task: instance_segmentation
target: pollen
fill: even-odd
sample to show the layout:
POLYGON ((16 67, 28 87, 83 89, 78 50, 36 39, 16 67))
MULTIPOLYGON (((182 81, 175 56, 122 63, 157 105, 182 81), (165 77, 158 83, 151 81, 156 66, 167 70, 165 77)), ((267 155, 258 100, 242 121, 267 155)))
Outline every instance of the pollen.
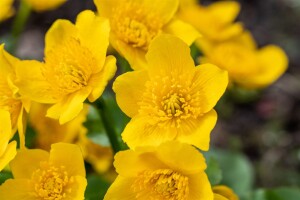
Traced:
POLYGON ((42 70, 43 75, 46 79, 59 93, 63 94, 67 94, 75 92, 88 85, 89 78, 93 72, 93 68, 98 65, 97 64, 96 60, 91 52, 81 44, 80 40, 75 38, 71 37, 58 47, 47 53, 47 57, 45 59, 45 64, 42 70))
POLYGON ((170 169, 160 169, 156 170, 147 170, 139 174, 131 188, 137 193, 137 199, 147 196, 152 200, 184 200, 188 199, 189 191, 189 182, 187 177, 177 172, 170 169))
POLYGON ((112 30, 120 40, 133 47, 138 48, 142 48, 143 50, 147 50, 149 45, 152 40, 161 30, 163 23, 158 19, 154 13, 149 13, 139 5, 133 2, 129 2, 123 7, 118 7, 114 8, 113 13, 114 13, 111 20, 111 26, 112 30))
POLYGON ((33 175, 32 179, 36 181, 34 186, 35 192, 36 197, 37 197, 44 200, 60 200, 65 198, 70 191, 70 189, 66 189, 66 185, 67 186, 69 182, 72 182, 72 179, 68 177, 68 173, 66 171, 64 166, 58 167, 51 166, 50 164, 46 163, 42 163, 41 165, 42 167, 34 172, 33 175))

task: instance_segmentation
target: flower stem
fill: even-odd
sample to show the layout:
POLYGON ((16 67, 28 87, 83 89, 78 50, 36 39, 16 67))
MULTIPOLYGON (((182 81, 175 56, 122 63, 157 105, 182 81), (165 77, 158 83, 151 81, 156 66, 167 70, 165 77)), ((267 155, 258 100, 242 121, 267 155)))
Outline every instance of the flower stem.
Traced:
POLYGON ((102 119, 103 125, 106 131, 107 135, 109 139, 113 150, 115 154, 120 151, 125 149, 125 145, 123 142, 120 134, 116 132, 115 128, 111 125, 115 124, 114 121, 114 120, 110 113, 111 111, 107 109, 106 103, 105 103, 104 99, 100 98, 96 103, 96 105, 98 109, 98 111, 102 119))
POLYGON ((26 23, 30 15, 31 11, 31 7, 24 1, 20 1, 20 6, 17 14, 13 22, 12 29, 13 44, 12 45, 12 51, 14 51, 16 50, 16 46, 18 42, 19 37, 22 32, 24 29, 26 23))

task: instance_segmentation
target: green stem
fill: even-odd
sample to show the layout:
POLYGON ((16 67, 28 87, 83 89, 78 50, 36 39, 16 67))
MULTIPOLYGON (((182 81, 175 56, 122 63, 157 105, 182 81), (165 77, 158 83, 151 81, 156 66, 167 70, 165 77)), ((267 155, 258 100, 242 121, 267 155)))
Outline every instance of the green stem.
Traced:
POLYGON ((98 109, 98 111, 102 119, 104 128, 105 128, 106 132, 111 144, 113 150, 115 154, 120 151, 125 149, 125 145, 122 140, 121 136, 117 133, 115 129, 112 125, 115 124, 112 116, 111 115, 109 110, 108 110, 104 100, 103 99, 99 99, 96 103, 96 105, 98 109))
POLYGON ((24 29, 26 23, 29 17, 31 12, 31 8, 24 0, 20 1, 20 6, 17 14, 13 22, 12 29, 12 35, 13 39, 12 50, 15 51, 18 40, 20 35, 24 29))

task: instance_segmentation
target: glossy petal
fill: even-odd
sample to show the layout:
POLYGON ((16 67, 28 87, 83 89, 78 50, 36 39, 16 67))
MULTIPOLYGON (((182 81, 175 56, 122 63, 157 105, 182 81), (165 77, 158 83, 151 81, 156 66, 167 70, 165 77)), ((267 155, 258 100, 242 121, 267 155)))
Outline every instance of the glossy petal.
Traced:
POLYGON ((174 140, 176 137, 177 133, 176 129, 168 126, 164 127, 157 126, 157 124, 151 124, 148 122, 154 120, 150 117, 144 116, 134 116, 136 117, 132 118, 125 128, 122 134, 122 138, 124 141, 129 147, 134 149, 138 146, 158 145, 166 141, 174 140))
POLYGON ((104 200, 132 200, 136 199, 136 195, 130 188, 130 187, 134 182, 134 178, 125 178, 121 176, 118 176, 108 190, 104 198, 104 200))
POLYGON ((1 155, 6 151, 7 145, 11 136, 11 123, 10 114, 9 112, 4 110, 0 110, 0 120, 1 124, 0 129, 0 157, 1 159, 1 155))
POLYGON ((186 74, 186 72, 192 72, 195 68, 194 62, 190 54, 190 50, 188 46, 183 41, 178 38, 174 37, 170 37, 169 35, 161 35, 155 38, 150 45, 148 53, 146 55, 146 59, 148 64, 149 76, 154 75, 166 75, 166 76, 170 75, 170 72, 174 73, 175 75, 186 74))
POLYGON ((53 89, 51 85, 46 81, 42 74, 41 69, 42 68, 44 64, 40 62, 36 61, 21 61, 23 62, 19 62, 19 64, 16 69, 16 75, 18 79, 17 78, 16 85, 18 86, 20 90, 19 91, 21 95, 28 97, 34 101, 42 103, 53 103, 57 102, 59 98, 56 93, 53 89))
POLYGON ((40 168, 40 162, 47 161, 48 161, 49 157, 49 153, 43 150, 33 149, 35 150, 22 150, 18 152, 15 158, 11 161, 10 165, 14 178, 19 179, 25 178, 30 179, 31 179, 33 172, 40 168))
POLYGON ((45 38, 45 53, 47 56, 47 52, 51 51, 55 51, 55 47, 60 44, 61 44, 61 42, 71 37, 76 38, 78 38, 78 31, 74 25, 69 21, 60 19, 60 20, 55 21, 47 32, 45 38))
POLYGON ((31 6, 33 10, 35 10, 37 12, 43 12, 48 10, 52 10, 55 9, 67 1, 68 0, 50 0, 52 1, 46 0, 24 0, 27 4, 31 6))
POLYGON ((218 199, 222 200, 222 198, 220 197, 222 197, 226 200, 237 200, 239 199, 237 195, 233 192, 233 190, 226 186, 222 185, 216 185, 218 186, 214 186, 213 189, 214 195, 218 197, 219 198, 214 199, 214 200, 218 199))
POLYGON ((92 76, 89 80, 89 81, 88 85, 92 87, 92 90, 88 98, 90 102, 93 102, 99 98, 103 92, 108 83, 109 80, 114 76, 117 69, 116 65, 116 61, 115 57, 111 56, 108 56, 105 61, 105 63, 102 70, 98 73, 93 75, 92 76))
POLYGON ((84 195, 87 184, 87 181, 85 177, 79 176, 75 176, 70 178, 73 179, 73 182, 70 184, 66 186, 65 190, 69 190, 70 192, 66 198, 64 199, 67 200, 82 200, 84 199, 84 195))
POLYGON ((195 95, 198 91, 200 93, 201 105, 201 109, 203 113, 205 113, 211 110, 216 104, 225 91, 227 87, 228 83, 228 75, 227 71, 223 70, 222 70, 216 66, 211 64, 202 64, 204 65, 199 65, 196 69, 196 74, 195 72, 194 78, 192 82, 193 83, 191 93, 195 95))
POLYGON ((29 180, 25 179, 9 179, 6 181, 0 187, 0 199, 7 200, 35 200, 37 199, 35 195, 32 191, 34 190, 34 183, 29 180))
POLYGON ((217 113, 213 110, 211 110, 211 111, 196 119, 190 119, 184 124, 179 132, 177 139, 177 140, 182 142, 185 143, 191 144, 195 146, 204 151, 206 151, 209 149, 210 139, 210 134, 216 123, 217 119, 217 113))
POLYGON ((73 144, 61 143, 56 143, 51 146, 50 156, 49 161, 53 163, 54 165, 59 166, 65 166, 69 176, 80 176, 85 177, 86 173, 85 172, 84 163, 82 153, 79 147, 73 144))
POLYGON ((186 44, 191 45, 194 41, 200 37, 201 37, 200 33, 191 25, 182 21, 177 19, 173 19, 164 27, 163 31, 169 34, 176 36, 185 42, 186 44))
POLYGON ((206 174, 204 172, 200 172, 200 173, 189 176, 189 190, 190 192, 188 200, 209 200, 213 199, 213 194, 210 183, 208 179, 206 174))
POLYGON ((206 8, 210 11, 208 12, 210 12, 220 20, 219 22, 224 24, 233 22, 237 16, 240 10, 240 5, 238 2, 234 1, 219 1, 221 2, 217 2, 213 3, 206 8))
POLYGON ((185 175, 198 173, 205 170, 206 168, 205 160, 201 153, 194 147, 188 144, 181 143, 174 141, 170 141, 172 142, 167 142, 161 145, 157 148, 157 157, 170 168, 171 168, 178 172, 185 175))
POLYGON ((217 194, 214 193, 214 196, 213 200, 228 200, 228 199, 221 195, 217 194))
POLYGON ((119 76, 115 81, 113 85, 113 89, 116 94, 116 99, 119 106, 125 114, 131 117, 135 116, 138 112, 138 107, 139 109, 138 103, 140 100, 142 96, 145 89, 145 84, 148 79, 149 81, 149 79, 147 71, 143 70, 138 70, 140 71, 129 72, 119 76))
POLYGON ((106 56, 106 52, 109 44, 109 33, 110 29, 109 22, 107 19, 97 16, 95 16, 94 12, 87 10, 82 12, 78 15, 76 22, 76 25, 75 25, 78 30, 80 36, 80 40, 83 44, 83 45, 88 47, 91 52, 93 53, 99 64, 93 71, 93 73, 97 73, 101 70, 103 70, 102 67, 104 64, 106 56))
POLYGON ((0 156, 0 171, 14 158, 17 153, 16 149, 17 145, 16 141, 14 141, 10 142, 6 147, 6 151, 0 156))
POLYGON ((60 124, 63 124, 71 120, 77 116, 82 109, 84 100, 87 98, 91 91, 91 87, 87 87, 67 96, 61 101, 49 108, 47 112, 47 117, 50 117, 55 119, 59 119, 60 124))

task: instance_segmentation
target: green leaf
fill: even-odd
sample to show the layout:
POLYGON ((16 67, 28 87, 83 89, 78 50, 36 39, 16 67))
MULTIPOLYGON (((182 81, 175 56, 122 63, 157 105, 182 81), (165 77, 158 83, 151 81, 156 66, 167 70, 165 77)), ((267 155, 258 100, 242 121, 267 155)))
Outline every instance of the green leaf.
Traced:
POLYGON ((96 200, 103 199, 110 185, 110 183, 99 176, 95 175, 91 175, 87 177, 87 181, 88 183, 85 193, 85 200, 96 200))
POLYGON ((222 179, 222 172, 219 165, 219 164, 215 157, 211 157, 207 162, 207 166, 206 173, 208 177, 211 184, 212 185, 216 185, 220 183, 222 179))
POLYGON ((11 172, 7 171, 3 171, 1 172, 0 173, 0 185, 6 181, 8 179, 13 178, 13 176, 11 172))
POLYGON ((300 198, 300 189, 298 188, 280 188, 276 189, 273 189, 267 190, 267 200, 299 200, 300 198))

